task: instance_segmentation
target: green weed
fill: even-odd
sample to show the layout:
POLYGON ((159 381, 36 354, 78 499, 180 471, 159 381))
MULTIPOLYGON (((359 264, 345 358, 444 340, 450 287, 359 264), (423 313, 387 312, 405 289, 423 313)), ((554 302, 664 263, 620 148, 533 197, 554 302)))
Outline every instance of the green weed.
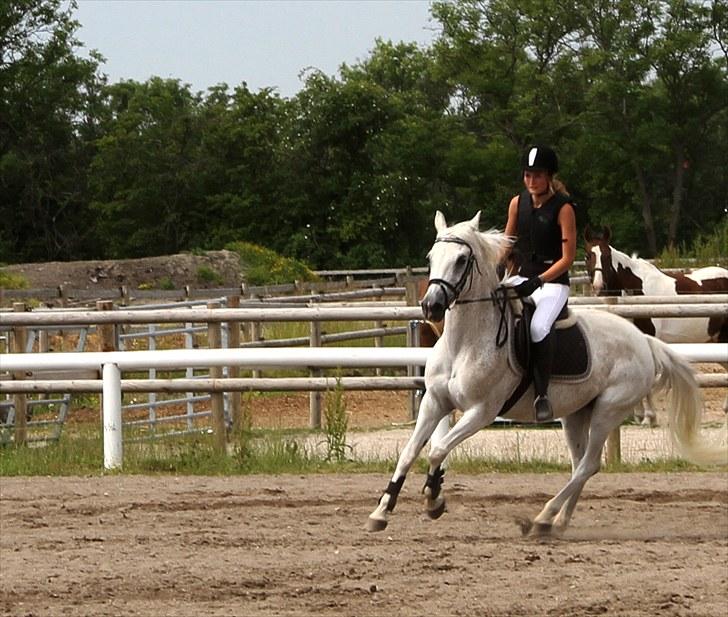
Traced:
POLYGON ((28 282, 22 275, 14 274, 0 269, 0 288, 9 289, 23 289, 28 287, 28 282))
POLYGON ((346 442, 348 423, 348 417, 344 395, 344 391, 341 385, 341 374, 340 370, 336 380, 336 386, 332 392, 327 392, 324 411, 324 431, 326 442, 326 460, 341 462, 345 460, 347 451, 351 449, 346 442))

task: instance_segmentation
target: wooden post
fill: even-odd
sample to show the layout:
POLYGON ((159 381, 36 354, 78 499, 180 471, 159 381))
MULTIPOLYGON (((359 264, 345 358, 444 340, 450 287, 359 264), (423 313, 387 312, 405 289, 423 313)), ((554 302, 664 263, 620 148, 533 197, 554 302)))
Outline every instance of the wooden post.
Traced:
MULTIPOLYGON (((66 284, 60 284, 58 288, 59 303, 61 308, 66 308, 68 305, 68 290, 66 284)), ((57 332, 60 339, 60 347, 59 351, 64 351, 66 347, 65 342, 65 331, 61 329, 57 332)))
POLYGON ((407 266, 405 278, 405 298, 407 306, 417 306, 418 304, 417 282, 413 275, 411 266, 407 266))
MULTIPOLYGON (((316 429, 321 429, 321 403, 322 397, 320 391, 310 391, 310 427, 316 429)), ((321 322, 313 321, 310 324, 310 347, 321 347, 321 322)), ((321 369, 313 367, 310 371, 310 377, 320 377, 322 373, 321 369)))
MULTIPOLYGON (((376 336, 374 339, 374 344, 375 348, 380 348, 384 346, 384 336, 376 336)), ((384 322, 381 320, 377 320, 375 323, 375 328, 379 329, 384 327, 384 322)), ((377 367, 375 373, 378 377, 382 375, 382 371, 381 367, 377 367)))
MULTIPOLYGON (((417 283, 413 275, 411 266, 407 266, 405 278, 405 298, 407 306, 416 306, 418 303, 418 296, 417 283)), ((410 418, 414 420, 417 416, 419 403, 416 391, 412 390, 409 393, 409 400, 410 418)), ((416 345, 415 340, 415 332, 411 321, 407 331, 407 346, 412 347, 416 345)), ((409 377, 417 375, 418 368, 414 366, 407 366, 407 376, 409 377)))
MULTIPOLYGON (((99 340, 99 347, 102 352, 114 351, 118 350, 116 331, 116 324, 98 324, 97 329, 99 340)), ((113 310, 113 302, 108 300, 101 300, 96 302, 96 309, 99 311, 106 311, 113 310)))
MULTIPOLYGON (((27 397, 23 394, 14 394, 15 422, 15 445, 20 446, 25 445, 27 441, 27 397)), ((27 331, 25 327, 19 326, 14 326, 12 332, 13 336, 12 349, 14 353, 25 353, 27 344, 27 331)), ((22 302, 15 302, 13 305, 13 312, 26 312, 26 305, 22 302)), ((13 376, 15 380, 25 380, 25 375, 23 371, 16 371, 13 376)))
MULTIPOLYGON (((241 392, 236 391, 229 394, 230 400, 230 409, 234 434, 239 434, 242 429, 241 396, 241 392)), ((236 321, 228 323, 228 348, 239 348, 240 344, 240 323, 236 321)), ((227 298, 227 306, 230 308, 239 308, 240 304, 240 296, 231 296, 227 298)), ((239 378, 241 369, 237 366, 228 366, 228 378, 239 378)))
MULTIPOLYGON (((97 327, 98 342, 100 351, 105 352, 118 351, 117 343, 118 339, 116 335, 116 324, 98 324, 97 327)), ((96 302, 96 310, 101 311, 109 311, 114 309, 113 302, 108 300, 100 300, 96 302)), ((104 395, 102 392, 101 400, 101 408, 103 413, 104 405, 104 395)), ((114 403, 108 403, 107 407, 112 408, 114 403)), ((115 393, 111 395, 116 396, 115 393)), ((103 430, 103 421, 102 428, 103 430)))
MULTIPOLYGON (((261 322, 250 322, 250 341, 260 341, 262 337, 262 326, 261 322)), ((258 369, 254 369, 252 372, 252 378, 261 378, 261 371, 258 369)))
POLYGON ((119 287, 121 302, 124 306, 128 306, 130 303, 130 296, 129 287, 126 285, 122 285, 119 287))
MULTIPOLYGON (((212 392, 211 397, 212 425, 215 438, 215 447, 221 452, 226 452, 227 437, 224 410, 224 393, 220 392, 212 392)), ((221 347, 222 339, 222 328, 220 322, 212 322, 208 324, 208 348, 212 349, 221 347)), ((219 380, 222 376, 222 367, 210 367, 210 378, 219 380)), ((219 308, 219 304, 215 302, 211 302, 207 304, 207 309, 212 309, 219 308)))
POLYGON ((621 436, 620 427, 616 427, 609 435, 606 442, 605 455, 606 453, 606 463, 608 466, 616 464, 621 461, 621 436))

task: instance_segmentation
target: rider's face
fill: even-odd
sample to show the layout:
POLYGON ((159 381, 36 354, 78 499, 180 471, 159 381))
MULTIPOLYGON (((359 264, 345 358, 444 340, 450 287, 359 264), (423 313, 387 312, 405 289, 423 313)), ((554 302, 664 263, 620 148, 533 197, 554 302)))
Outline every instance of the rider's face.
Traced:
POLYGON ((525 170, 523 176, 524 184, 529 193, 536 195, 540 195, 546 192, 549 187, 549 176, 547 172, 542 170, 525 170))

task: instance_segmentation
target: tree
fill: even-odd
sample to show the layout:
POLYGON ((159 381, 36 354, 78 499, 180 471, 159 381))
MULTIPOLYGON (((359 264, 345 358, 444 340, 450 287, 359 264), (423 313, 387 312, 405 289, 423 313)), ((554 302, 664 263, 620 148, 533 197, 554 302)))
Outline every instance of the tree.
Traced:
POLYGON ((111 86, 106 90, 107 124, 103 137, 98 140, 98 150, 90 169, 91 205, 98 218, 98 229, 105 241, 105 255, 114 258, 167 254, 190 248, 197 231, 190 213, 199 208, 204 199, 197 167, 200 136, 197 113, 199 98, 177 80, 165 80, 155 77, 144 83, 125 81, 111 86))
POLYGON ((88 60, 74 55, 79 42, 73 37, 78 25, 71 17, 75 1, 63 10, 61 0, 13 0, 0 5, 0 187, 0 217, 3 221, 0 243, 0 259, 15 261, 80 257, 93 251, 85 197, 85 168, 93 153, 91 138, 93 130, 94 102, 102 81, 96 74, 100 57, 93 52, 88 60))

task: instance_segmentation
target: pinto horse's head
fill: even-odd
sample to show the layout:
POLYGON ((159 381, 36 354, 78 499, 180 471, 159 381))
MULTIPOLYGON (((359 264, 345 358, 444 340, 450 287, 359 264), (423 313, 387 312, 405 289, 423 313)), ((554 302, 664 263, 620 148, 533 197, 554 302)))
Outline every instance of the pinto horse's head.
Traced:
POLYGON ((618 289, 617 280, 617 274, 612 261, 612 251, 609 244, 611 233, 609 227, 605 226, 600 230, 594 230, 587 225, 584 231, 585 249, 585 260, 586 268, 594 290, 599 295, 603 295, 609 290, 618 289))

